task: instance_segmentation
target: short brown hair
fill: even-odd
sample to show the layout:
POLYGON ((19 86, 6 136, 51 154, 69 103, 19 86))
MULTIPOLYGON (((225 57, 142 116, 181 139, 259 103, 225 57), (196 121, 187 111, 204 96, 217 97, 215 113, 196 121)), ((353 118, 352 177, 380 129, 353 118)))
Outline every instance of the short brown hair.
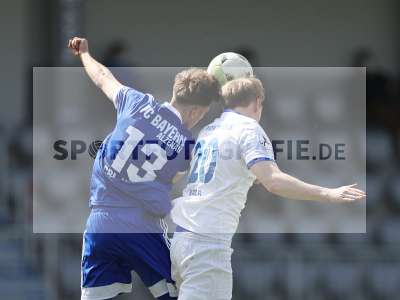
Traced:
POLYGON ((191 68, 186 70, 182 71, 176 75, 173 87, 173 96, 176 101, 181 104, 195 105, 202 106, 208 106, 214 101, 219 101, 221 98, 221 91, 219 83, 215 77, 209 74, 204 70, 197 68, 191 68))
POLYGON ((226 83, 222 88, 222 95, 224 99, 226 107, 230 108, 241 107, 245 107, 247 106, 258 97, 263 101, 265 96, 264 91, 263 85, 260 80, 255 77, 248 77, 246 78, 241 78, 235 79, 226 83))

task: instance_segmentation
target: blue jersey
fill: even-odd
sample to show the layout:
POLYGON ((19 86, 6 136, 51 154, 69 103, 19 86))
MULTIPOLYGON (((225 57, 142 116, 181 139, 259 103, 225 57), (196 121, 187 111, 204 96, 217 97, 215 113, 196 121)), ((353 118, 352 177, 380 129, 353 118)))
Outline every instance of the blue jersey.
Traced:
POLYGON ((179 113, 169 104, 159 104, 152 95, 143 93, 128 87, 121 87, 114 100, 117 111, 117 121, 114 130, 107 136, 97 154, 94 164, 91 181, 90 200, 91 206, 131 207, 138 213, 135 217, 142 218, 146 215, 157 217, 163 217, 171 211, 171 204, 169 194, 172 184, 172 180, 176 173, 186 171, 189 166, 189 159, 190 147, 193 143, 191 134, 183 125, 179 113))

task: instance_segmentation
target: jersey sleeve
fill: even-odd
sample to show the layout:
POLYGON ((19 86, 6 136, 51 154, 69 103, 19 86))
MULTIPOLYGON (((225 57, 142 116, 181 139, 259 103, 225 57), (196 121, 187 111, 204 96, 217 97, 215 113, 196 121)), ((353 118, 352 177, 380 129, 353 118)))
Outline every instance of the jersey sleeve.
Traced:
POLYGON ((113 98, 113 101, 118 114, 120 114, 124 112, 132 109, 140 102, 145 98, 146 98, 146 94, 143 93, 132 88, 126 86, 122 86, 115 94, 113 98))
POLYGON ((272 145, 268 137, 265 132, 257 122, 255 125, 251 125, 242 132, 239 143, 239 147, 241 156, 249 169, 256 163, 260 161, 274 161, 275 159, 272 145))

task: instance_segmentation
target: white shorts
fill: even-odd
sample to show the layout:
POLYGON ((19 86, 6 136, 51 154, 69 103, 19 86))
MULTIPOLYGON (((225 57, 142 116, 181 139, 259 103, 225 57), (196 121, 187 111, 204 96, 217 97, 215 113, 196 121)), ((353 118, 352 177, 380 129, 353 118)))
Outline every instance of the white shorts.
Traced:
POLYGON ((228 300, 232 298, 232 291, 233 285, 231 261, 232 249, 229 242, 219 240, 189 232, 177 232, 172 239, 171 244, 172 279, 176 282, 179 292, 178 300, 202 300, 206 299, 221 300, 228 300))

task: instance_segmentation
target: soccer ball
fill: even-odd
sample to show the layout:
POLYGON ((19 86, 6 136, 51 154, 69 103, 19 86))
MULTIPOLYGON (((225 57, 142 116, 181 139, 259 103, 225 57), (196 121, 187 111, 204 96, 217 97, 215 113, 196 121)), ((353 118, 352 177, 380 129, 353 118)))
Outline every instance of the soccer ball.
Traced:
POLYGON ((251 65, 245 57, 239 54, 232 52, 225 52, 215 57, 210 63, 207 69, 208 73, 215 76, 221 85, 221 86, 230 80, 242 77, 248 77, 253 75, 253 69, 251 65))

